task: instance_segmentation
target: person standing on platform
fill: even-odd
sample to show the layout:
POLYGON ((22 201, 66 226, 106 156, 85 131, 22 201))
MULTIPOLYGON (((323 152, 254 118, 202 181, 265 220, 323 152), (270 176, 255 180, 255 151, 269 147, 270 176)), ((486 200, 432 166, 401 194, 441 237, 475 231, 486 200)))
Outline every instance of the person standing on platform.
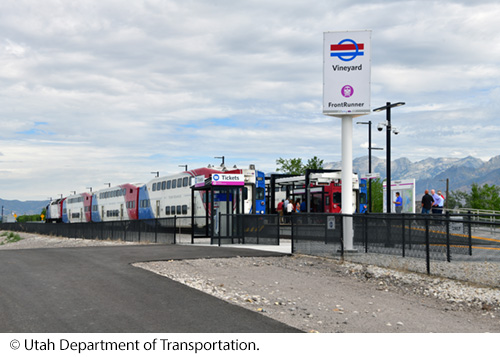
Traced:
POLYGON ((429 214, 433 205, 434 201, 433 197, 429 194, 429 190, 425 190, 425 193, 421 200, 422 208, 422 214, 429 214))
POLYGON ((443 208, 443 202, 444 202, 443 198, 439 194, 435 193, 435 189, 431 190, 431 194, 433 198, 434 202, 432 208, 432 213, 435 214, 442 214, 443 208))
POLYGON ((396 213, 401 215, 403 207, 403 202, 402 197, 401 197, 399 192, 396 192, 396 200, 392 202, 395 204, 396 213))

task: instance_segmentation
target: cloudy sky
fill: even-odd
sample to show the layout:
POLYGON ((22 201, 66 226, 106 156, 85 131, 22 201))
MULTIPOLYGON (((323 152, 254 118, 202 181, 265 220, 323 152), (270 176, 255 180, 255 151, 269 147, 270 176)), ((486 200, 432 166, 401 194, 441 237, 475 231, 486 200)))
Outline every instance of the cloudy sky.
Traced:
MULTIPOLYGON (((47 0, 43 1, 7 0, 0 3, 0 197, 4 199, 37 200, 107 187, 105 183, 147 182, 157 170, 162 175, 182 171, 181 164, 193 168, 220 163, 216 156, 225 156, 226 165, 245 166, 252 163, 265 172, 275 171, 277 158, 310 158, 316 155, 327 162, 341 159, 341 120, 322 115, 323 67, 323 32, 372 29, 371 109, 389 102, 405 101, 407 105, 393 110, 392 121, 401 134, 392 137, 392 157, 419 161, 429 157, 465 157, 471 155, 486 160, 499 154, 500 66, 500 4, 496 1, 369 1, 195 0, 95 1, 47 0)), ((367 125, 353 125, 353 157, 367 156, 367 125)), ((375 113, 353 120, 371 120, 374 124, 372 145, 385 148, 385 133, 376 131, 376 124, 385 120, 385 113, 375 113)), ((385 152, 373 152, 383 159, 385 152)))

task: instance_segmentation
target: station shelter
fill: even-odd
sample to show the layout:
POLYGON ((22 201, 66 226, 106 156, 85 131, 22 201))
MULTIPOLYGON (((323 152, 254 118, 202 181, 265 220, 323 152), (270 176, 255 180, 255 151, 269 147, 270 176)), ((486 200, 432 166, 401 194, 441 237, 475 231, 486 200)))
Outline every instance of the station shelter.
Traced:
POLYGON ((210 244, 239 243, 243 236, 241 220, 244 209, 244 185, 245 183, 243 174, 234 174, 216 173, 207 178, 202 177, 197 179, 195 184, 192 188, 191 202, 192 212, 191 218, 192 234, 192 244, 196 239, 205 238, 210 238, 210 244), (201 196, 202 200, 195 201, 195 196, 198 192, 201 196))
POLYGON ((272 174, 268 181, 267 194, 267 201, 274 204, 267 204, 269 214, 274 214, 278 203, 283 199, 291 199, 295 202, 298 200, 305 203, 302 212, 320 213, 327 211, 326 207, 338 205, 340 208, 341 198, 341 183, 335 184, 335 181, 340 182, 341 170, 307 169, 305 175, 272 174), (333 191, 328 185, 338 186, 333 191))

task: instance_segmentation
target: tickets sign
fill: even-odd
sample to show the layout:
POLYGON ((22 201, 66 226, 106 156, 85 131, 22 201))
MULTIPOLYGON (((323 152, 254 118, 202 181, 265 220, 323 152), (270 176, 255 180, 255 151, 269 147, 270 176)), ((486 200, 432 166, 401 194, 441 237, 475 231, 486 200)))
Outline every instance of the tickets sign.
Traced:
POLYGON ((324 32, 323 103, 323 114, 333 116, 343 116, 347 115, 356 116, 370 114, 371 49, 371 31, 367 30, 365 31, 329 32, 324 32))

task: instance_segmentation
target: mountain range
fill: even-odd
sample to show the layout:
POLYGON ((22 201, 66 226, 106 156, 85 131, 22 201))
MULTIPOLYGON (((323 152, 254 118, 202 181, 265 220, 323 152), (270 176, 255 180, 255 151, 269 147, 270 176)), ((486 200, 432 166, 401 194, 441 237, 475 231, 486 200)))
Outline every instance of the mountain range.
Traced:
MULTIPOLYGON (((429 158, 416 162, 412 162, 406 158, 402 158, 392 161, 391 166, 391 180, 416 179, 416 196, 424 193, 425 189, 432 189, 445 191, 446 187, 446 180, 449 179, 449 191, 461 190, 462 191, 470 191, 472 183, 476 183, 480 185, 486 184, 491 185, 500 185, 500 155, 485 161, 474 157, 456 158, 429 158)), ((372 156, 372 173, 378 173, 383 180, 386 176, 386 160, 372 156)), ((353 171, 361 175, 368 172, 368 156, 353 159, 353 171)), ((341 162, 324 163, 324 169, 341 169, 341 162)))
POLYGON ((14 213, 18 215, 27 215, 40 214, 43 208, 47 206, 49 202, 48 200, 42 201, 30 201, 8 200, 4 200, 0 198, 0 205, 4 215, 8 216, 14 213))
MULTIPOLYGON (((485 161, 474 157, 456 158, 429 158, 412 163, 408 158, 399 158, 391 163, 391 180, 416 179, 416 194, 418 198, 426 189, 446 190, 446 179, 449 179, 449 192, 457 190, 470 191, 472 183, 495 185, 500 186, 500 155, 485 161)), ((39 214, 49 201, 30 201, 4 200, 0 199, 0 204, 3 208, 5 215, 10 215, 13 211, 19 215, 28 214, 39 214)), ((368 156, 353 159, 353 171, 361 175, 368 173, 368 156)), ((372 156, 372 173, 378 173, 383 180, 386 175, 386 169, 385 160, 372 156)), ((324 169, 341 169, 341 162, 324 163, 324 169)))

